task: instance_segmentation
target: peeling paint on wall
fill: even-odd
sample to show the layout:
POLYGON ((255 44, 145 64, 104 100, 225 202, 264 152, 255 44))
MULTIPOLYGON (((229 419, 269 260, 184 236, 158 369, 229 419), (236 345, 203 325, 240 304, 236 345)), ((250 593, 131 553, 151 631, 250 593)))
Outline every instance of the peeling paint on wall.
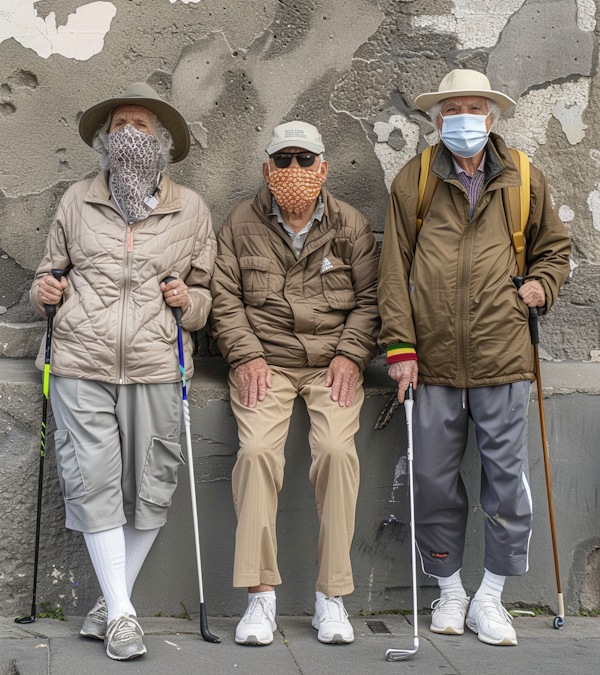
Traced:
POLYGON ((55 13, 51 11, 45 19, 39 17, 34 5, 39 0, 4 0, 0 14, 0 43, 12 37, 24 47, 34 50, 40 56, 46 59, 55 54, 78 60, 86 60, 103 50, 104 38, 108 32, 113 18, 117 11, 112 2, 95 2, 78 7, 74 13, 69 15, 66 25, 57 27, 55 13))
POLYGON ((596 24, 596 3, 592 0, 577 0, 577 20, 578 26, 581 30, 590 32, 595 30, 596 24))
POLYGON ((561 99, 557 103, 554 108, 552 114, 560 122, 564 133, 570 143, 574 145, 582 141, 585 135, 585 131, 588 127, 582 121, 581 114, 582 112, 576 104, 569 107, 565 106, 565 101, 561 99))
POLYGON ((575 215, 573 210, 567 205, 562 205, 558 212, 559 218, 565 223, 573 221, 575 215))
POLYGON ((491 47, 495 45, 500 34, 510 18, 523 4, 526 0, 454 0, 454 7, 450 14, 440 15, 422 15, 413 17, 413 26, 418 29, 428 28, 440 33, 452 33, 457 35, 459 49, 472 49, 480 47, 491 47))
POLYGON ((512 118, 501 117, 496 126, 496 130, 504 137, 510 147, 518 148, 533 158, 539 146, 546 143, 548 124, 558 102, 562 100, 565 105, 578 107, 580 116, 588 106, 590 82, 589 78, 581 78, 575 82, 567 82, 559 84, 551 84, 547 88, 534 90, 519 99, 512 118))
POLYGON ((600 183, 596 183, 596 189, 589 194, 587 201, 588 207, 592 215, 592 223, 595 230, 600 231, 600 183))

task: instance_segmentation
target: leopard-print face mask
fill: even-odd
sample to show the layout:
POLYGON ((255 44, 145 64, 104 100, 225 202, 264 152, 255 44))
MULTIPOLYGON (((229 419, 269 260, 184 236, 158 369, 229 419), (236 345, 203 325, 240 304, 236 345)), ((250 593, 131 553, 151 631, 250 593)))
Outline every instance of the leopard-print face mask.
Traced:
POLYGON ((128 124, 119 130, 108 134, 108 153, 110 164, 110 185, 111 191, 129 225, 145 219, 157 204, 150 200, 152 207, 146 202, 156 188, 158 171, 157 167, 160 145, 155 137, 140 131, 128 124))

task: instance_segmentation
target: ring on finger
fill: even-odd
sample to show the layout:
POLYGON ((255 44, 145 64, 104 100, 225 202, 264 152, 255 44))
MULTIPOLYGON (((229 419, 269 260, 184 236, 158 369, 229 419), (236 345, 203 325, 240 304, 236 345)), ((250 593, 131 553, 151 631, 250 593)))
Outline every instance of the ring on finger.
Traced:
POLYGON ((176 288, 173 292, 173 295, 176 296, 178 292, 177 293, 177 289, 176 288))

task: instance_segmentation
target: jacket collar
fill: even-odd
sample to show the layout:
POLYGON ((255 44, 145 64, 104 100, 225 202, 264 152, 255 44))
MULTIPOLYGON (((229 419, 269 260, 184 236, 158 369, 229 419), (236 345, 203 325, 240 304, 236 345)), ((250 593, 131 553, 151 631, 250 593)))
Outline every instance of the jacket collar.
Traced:
MULTIPOLYGON (((300 262, 311 253, 319 248, 335 236, 339 221, 340 210, 336 199, 323 187, 321 192, 324 208, 324 214, 321 221, 315 221, 308 235, 300 255, 295 262, 300 262)), ((255 197, 253 206, 263 222, 280 235, 288 247, 293 248, 289 236, 277 222, 276 216, 272 214, 272 194, 266 185, 255 197)))
MULTIPOLYGON (((498 189, 506 187, 517 187, 521 185, 521 181, 518 169, 515 165, 504 141, 498 134, 490 133, 490 137, 486 146, 485 173, 485 180, 486 184, 493 180, 493 189, 498 189)), ((458 181, 451 154, 447 147, 440 141, 440 148, 433 163, 432 171, 444 181, 458 181)))
MULTIPOLYGON (((162 173, 159 183, 160 197, 158 206, 152 211, 150 215, 160 215, 180 211, 182 207, 181 202, 181 187, 170 179, 166 174, 162 173)), ((111 196, 108 180, 108 171, 102 171, 93 179, 84 197, 85 202, 105 205, 111 208, 121 215, 117 206, 111 196)))

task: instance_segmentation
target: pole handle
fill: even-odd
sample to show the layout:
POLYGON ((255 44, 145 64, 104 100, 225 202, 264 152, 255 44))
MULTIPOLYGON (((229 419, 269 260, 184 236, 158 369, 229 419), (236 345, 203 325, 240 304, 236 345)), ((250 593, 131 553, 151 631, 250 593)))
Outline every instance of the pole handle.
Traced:
MULTIPOLYGON (((175 318, 177 326, 182 326, 182 315, 183 313, 181 307, 171 307, 171 309, 175 318)), ((167 277, 163 279, 164 284, 168 284, 172 281, 176 280, 176 278, 172 276, 167 277)))
POLYGON ((412 382, 408 384, 408 387, 406 393, 405 399, 409 400, 410 401, 414 401, 414 390, 412 382))
MULTIPOLYGON (((529 316, 528 320, 531 342, 534 345, 539 345, 539 339, 538 312, 537 308, 528 308, 529 312, 529 316)), ((521 276, 513 276, 513 282, 518 291, 523 286, 524 282, 524 278, 521 276)))
MULTIPOLYGON (((47 318, 54 318, 56 311, 56 305, 44 305, 45 311, 47 318)), ((51 274, 56 280, 60 282, 63 275, 64 271, 63 269, 51 269, 51 274)))

